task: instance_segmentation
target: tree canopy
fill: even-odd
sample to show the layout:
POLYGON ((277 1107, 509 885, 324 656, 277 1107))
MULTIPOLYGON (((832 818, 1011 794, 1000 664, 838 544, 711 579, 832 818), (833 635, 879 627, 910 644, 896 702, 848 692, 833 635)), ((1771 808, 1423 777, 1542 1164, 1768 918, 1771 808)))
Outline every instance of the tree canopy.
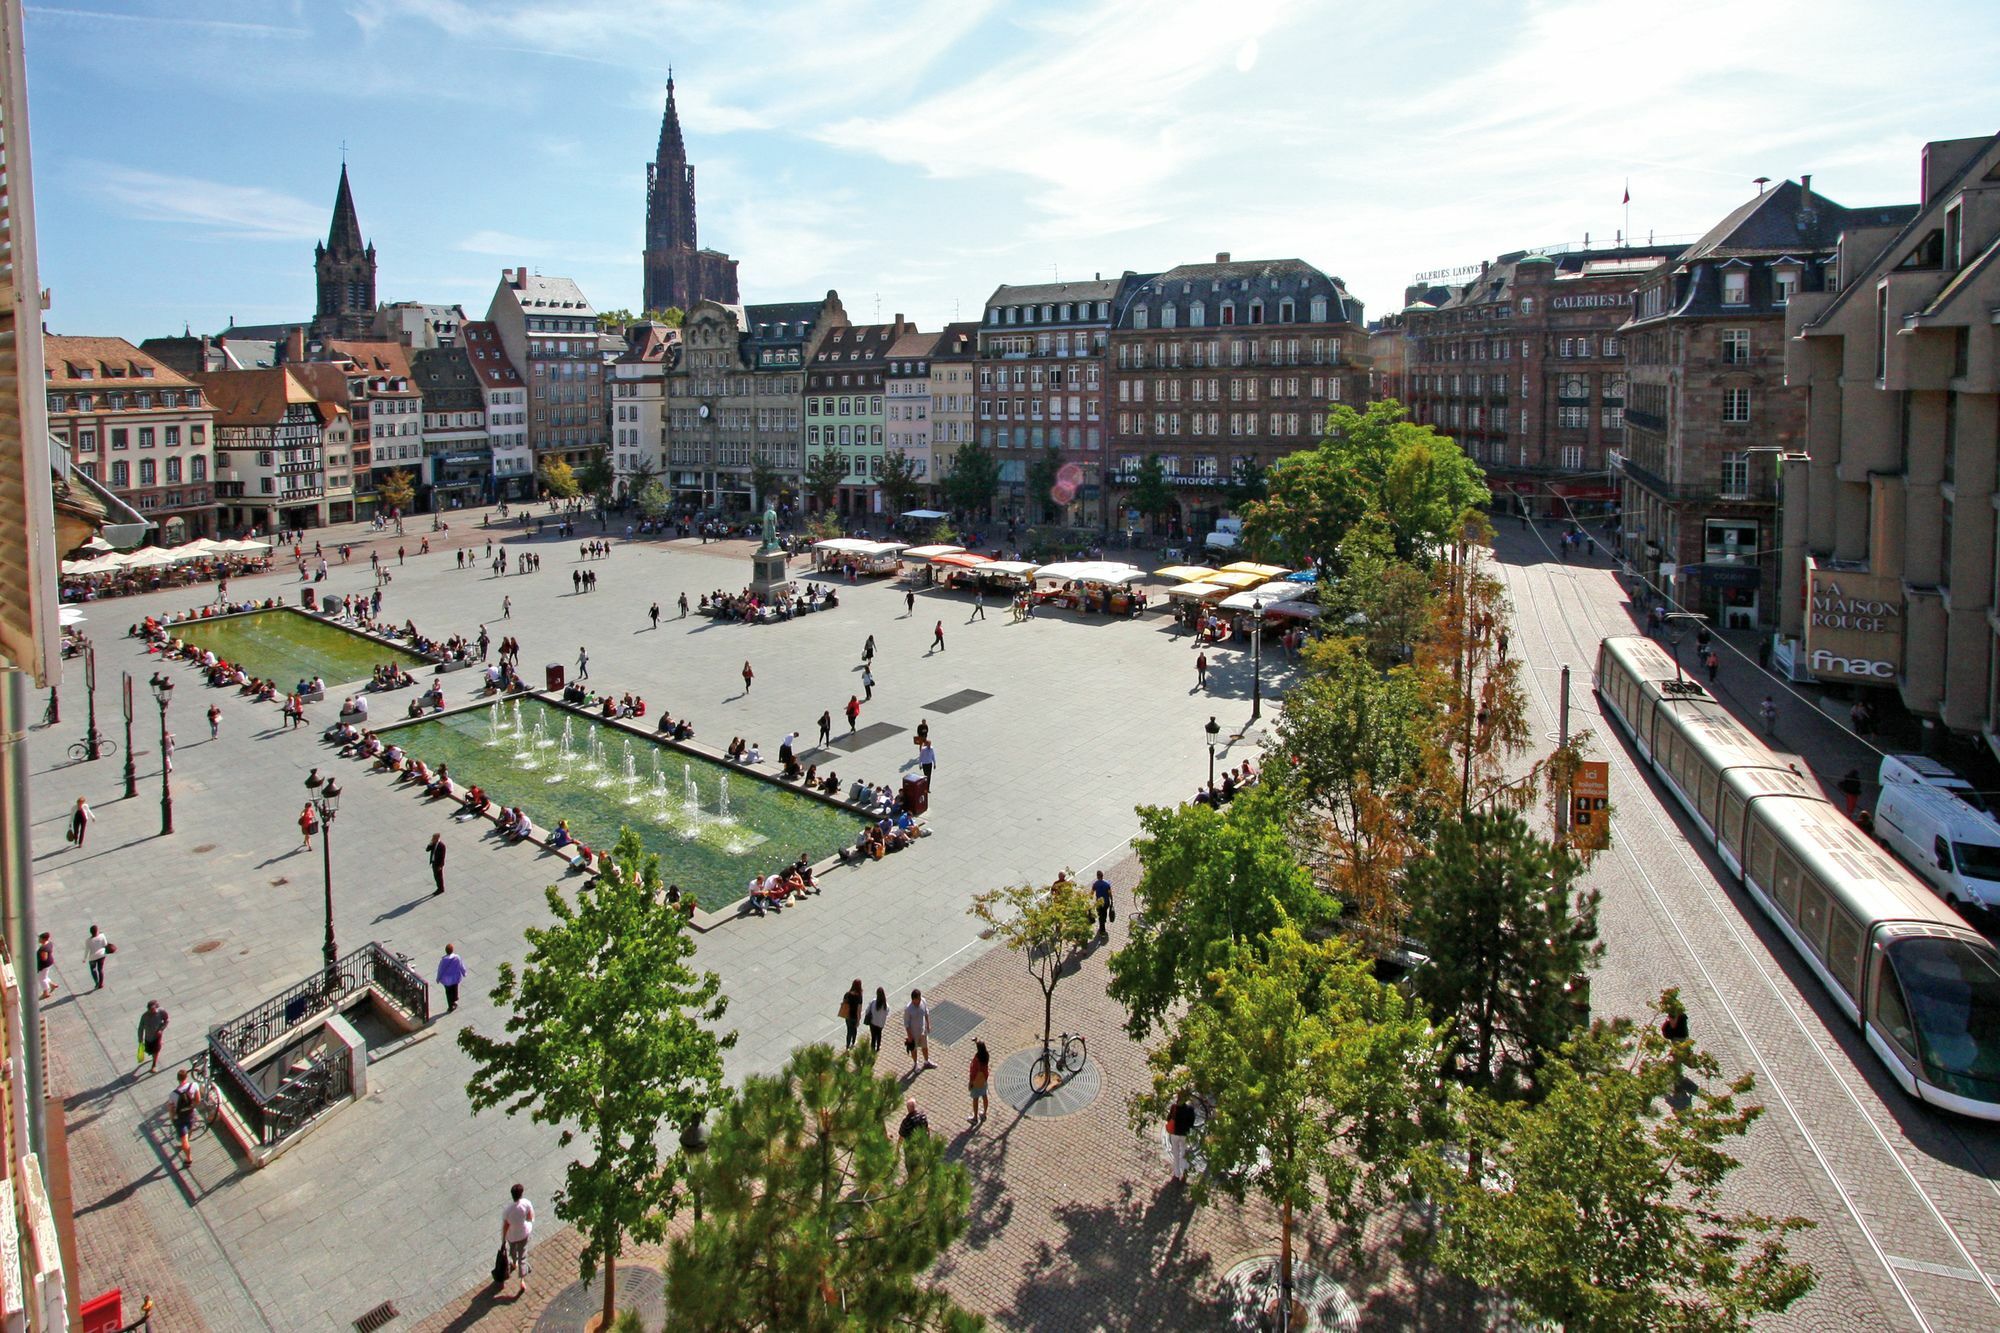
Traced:
POLYGON ((1129 507, 1150 518, 1160 517, 1175 511, 1176 503, 1171 487, 1166 483, 1164 467, 1158 454, 1154 453, 1146 456, 1140 463, 1127 498, 1129 507))
POLYGON ((559 458, 549 458, 539 466, 538 475, 542 489, 552 498, 559 499, 574 498, 582 492, 575 473, 567 462, 559 458))
POLYGON ((919 477, 916 462, 902 449, 891 449, 884 454, 882 471, 877 483, 890 509, 897 515, 912 507, 912 501, 922 493, 925 484, 919 477))
POLYGON ((849 466, 847 457, 837 448, 829 448, 808 458, 805 471, 805 488, 822 509, 831 507, 838 492, 847 477, 849 466))
POLYGON ((590 458, 575 474, 580 492, 601 501, 610 496, 616 485, 617 475, 607 455, 602 451, 590 458))
POLYGON ((1003 945, 1021 956, 1044 994, 1044 1043, 1050 1039, 1053 995, 1063 975, 1073 967, 1095 938, 1093 897, 1073 881, 1061 880, 1051 885, 1016 885, 976 894, 968 912, 988 926, 1003 945))
POLYGON ((376 479, 376 489, 382 503, 392 509, 406 513, 415 498, 414 478, 408 470, 395 469, 376 479))
POLYGON ((1029 459, 1027 469, 1027 493, 1030 509, 1028 517, 1031 522, 1041 522, 1052 518, 1061 510, 1055 496, 1063 464, 1060 448, 1049 446, 1038 451, 1029 459))
POLYGON ((987 512, 998 489, 1000 477, 999 463, 985 446, 977 442, 970 442, 959 447, 953 455, 950 466, 940 482, 950 505, 966 514, 977 515, 987 512))

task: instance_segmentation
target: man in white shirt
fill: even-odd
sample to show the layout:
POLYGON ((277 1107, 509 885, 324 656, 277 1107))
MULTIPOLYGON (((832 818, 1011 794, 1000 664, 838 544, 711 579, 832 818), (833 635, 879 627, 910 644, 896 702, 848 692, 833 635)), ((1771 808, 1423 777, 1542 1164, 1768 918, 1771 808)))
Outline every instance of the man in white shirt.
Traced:
POLYGON ((532 1233, 535 1211, 532 1203, 525 1198, 525 1187, 517 1182, 511 1188, 511 1201, 503 1210, 501 1241, 508 1255, 508 1266, 520 1279, 522 1294, 527 1291, 529 1270, 527 1251, 532 1233))
POLYGON ((930 1012, 920 989, 913 989, 903 1016, 906 1033, 906 1044, 912 1059, 911 1074, 919 1073, 919 1059, 924 1070, 937 1068, 928 1055, 928 1039, 931 1029, 930 1012))

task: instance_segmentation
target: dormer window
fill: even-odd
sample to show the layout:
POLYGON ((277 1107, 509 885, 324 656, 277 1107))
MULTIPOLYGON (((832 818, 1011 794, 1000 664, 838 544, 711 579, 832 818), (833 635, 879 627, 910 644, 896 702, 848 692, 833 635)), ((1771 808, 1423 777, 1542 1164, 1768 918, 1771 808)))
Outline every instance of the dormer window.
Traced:
POLYGON ((1318 323, 1326 322, 1328 315, 1328 303, 1326 295, 1314 295, 1311 299, 1309 309, 1311 322, 1318 323))
POLYGON ((1737 268, 1724 271, 1722 275, 1722 289, 1721 300, 1723 305, 1729 306, 1747 305, 1749 301, 1747 269, 1737 268))
POLYGON ((1163 304, 1161 311, 1161 329, 1174 329, 1177 324, 1177 308, 1174 302, 1170 301, 1163 304))
POLYGON ((1945 213, 1943 240, 1943 263, 1948 270, 1956 271, 1963 265, 1963 224, 1962 201, 1952 203, 1945 213))
POLYGON ((1199 300, 1194 300, 1190 306, 1189 323, 1191 327, 1205 327, 1205 304, 1199 300))

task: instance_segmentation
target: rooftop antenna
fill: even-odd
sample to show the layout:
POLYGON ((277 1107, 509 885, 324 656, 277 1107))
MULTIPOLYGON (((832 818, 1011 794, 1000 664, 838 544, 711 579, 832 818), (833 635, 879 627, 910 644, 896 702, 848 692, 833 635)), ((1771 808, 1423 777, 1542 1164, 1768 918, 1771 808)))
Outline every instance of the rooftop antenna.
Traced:
POLYGON ((880 324, 880 300, 879 291, 874 294, 874 317, 873 322, 880 324))
POLYGON ((1759 196, 1765 193, 1765 189, 1769 182, 1770 178, 1766 176, 1758 176, 1753 182, 1757 187, 1759 196))
POLYGON ((1052 262, 1052 272, 1054 280, 1058 285, 1061 282, 1059 268, 1059 264, 1052 262))

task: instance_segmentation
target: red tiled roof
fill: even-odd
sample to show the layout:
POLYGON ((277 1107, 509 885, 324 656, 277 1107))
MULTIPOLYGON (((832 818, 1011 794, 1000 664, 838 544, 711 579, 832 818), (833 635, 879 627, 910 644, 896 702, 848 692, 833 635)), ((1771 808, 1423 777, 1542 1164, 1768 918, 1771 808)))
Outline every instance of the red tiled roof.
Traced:
POLYGON ((52 387, 73 387, 79 384, 88 384, 94 387, 105 381, 136 381, 174 388, 192 387, 192 381, 122 338, 55 335, 44 335, 47 384, 52 387), (89 371, 89 379, 81 378, 81 371, 89 371))
POLYGON ((468 321, 461 326, 461 339, 483 386, 489 388, 520 388, 523 382, 510 361, 492 321, 468 321))

